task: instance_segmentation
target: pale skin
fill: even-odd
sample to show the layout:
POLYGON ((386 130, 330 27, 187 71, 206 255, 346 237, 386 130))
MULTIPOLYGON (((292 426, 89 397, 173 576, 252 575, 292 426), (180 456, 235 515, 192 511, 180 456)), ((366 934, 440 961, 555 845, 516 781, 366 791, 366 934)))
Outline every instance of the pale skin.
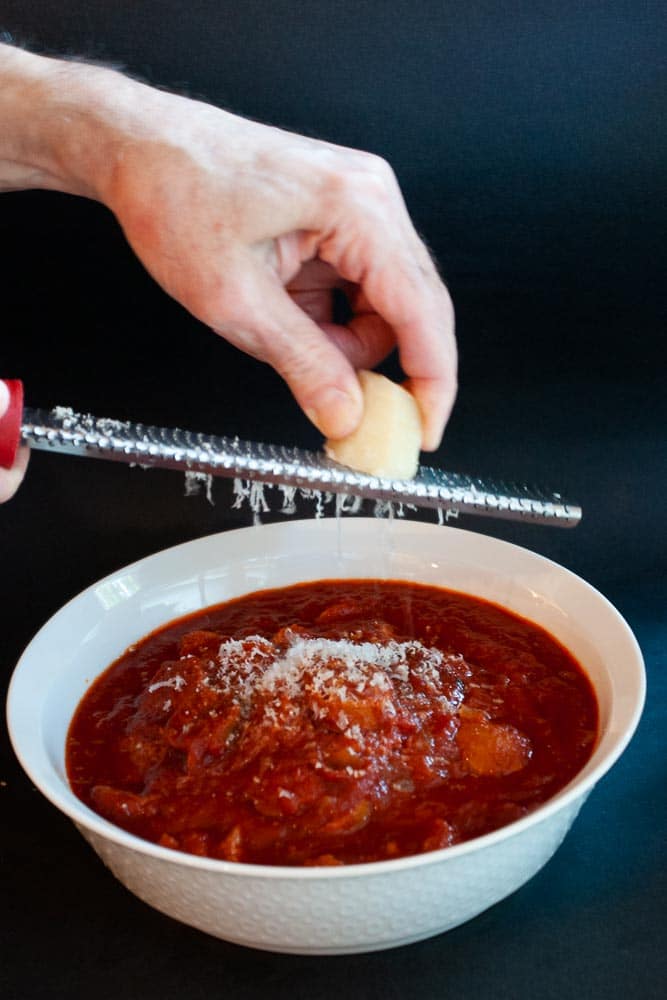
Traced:
MULTIPOLYGON (((244 352, 271 365, 285 379, 299 405, 325 437, 339 438, 353 431, 361 418, 361 394, 355 370, 375 366, 395 348, 422 417, 424 450, 437 449, 456 394, 456 351, 452 303, 426 248, 413 227, 392 169, 379 157, 249 121, 202 102, 162 92, 104 68, 42 57, 0 44, 0 190, 51 189, 94 198, 112 210, 133 249, 156 281, 200 320, 244 352), (332 293, 337 287, 346 292, 353 314, 346 326, 332 322, 332 293)), ((0 470, 0 499, 8 499, 21 481, 27 457, 23 449, 13 470, 0 470)), ((0 415, 7 404, 1 386, 0 415)))

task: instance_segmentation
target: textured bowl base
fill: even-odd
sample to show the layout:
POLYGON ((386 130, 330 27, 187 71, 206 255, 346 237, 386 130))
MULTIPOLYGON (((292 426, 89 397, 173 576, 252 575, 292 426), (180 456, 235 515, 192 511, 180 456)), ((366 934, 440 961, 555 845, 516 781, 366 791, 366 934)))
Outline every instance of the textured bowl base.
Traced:
POLYGON ((208 874, 191 869, 187 886, 173 870, 173 863, 125 851, 119 853, 107 842, 79 826, 79 830, 125 887, 152 908, 214 938, 238 946, 271 953, 322 956, 371 953, 399 948, 440 935, 467 923, 517 891, 550 861, 572 824, 588 794, 584 794, 545 822, 521 831, 492 846, 430 864, 424 854, 424 866, 383 876, 328 882, 325 896, 310 882, 288 885, 260 878, 259 892, 250 879, 241 893, 211 886, 208 874), (145 879, 147 864, 152 868, 153 878, 145 879))
POLYGON ((333 956, 351 954, 362 954, 389 950, 417 943, 447 932, 470 921, 490 907, 485 907, 477 913, 458 921, 427 931, 412 935, 403 936, 394 940, 371 942, 362 945, 330 947, 319 946, 307 947, 295 947, 291 945, 276 944, 271 946, 229 937, 222 938, 215 934, 210 935, 231 944, 271 953, 316 956, 333 956))
POLYGON ((474 919, 501 900, 497 900, 464 917, 415 934, 408 934, 388 940, 384 939, 353 945, 326 946, 322 945, 296 946, 291 943, 259 943, 255 940, 235 936, 231 934, 219 934, 208 928, 191 921, 180 921, 165 909, 142 898, 142 902, 158 912, 209 936, 233 945, 269 953, 320 956, 332 956, 350 954, 361 954, 389 950, 413 944, 445 933, 474 919))
MULTIPOLYGON (((148 906, 175 921, 182 923, 208 936, 232 945, 270 953, 319 956, 331 956, 351 954, 361 954, 389 950, 413 944, 445 933, 472 920, 502 900, 498 899, 488 902, 475 911, 455 920, 450 920, 435 927, 412 934, 405 934, 389 939, 383 938, 352 945, 348 944, 329 946, 319 944, 296 946, 290 942, 260 942, 255 938, 248 939, 228 932, 218 933, 210 927, 210 923, 200 924, 195 920, 181 919, 173 915, 173 908, 157 904, 146 898, 145 894, 125 886, 132 894, 137 896, 148 906)), ((117 873, 110 869, 116 877, 117 873)))
POLYGON ((516 832, 500 842, 457 855, 425 856, 423 865, 358 878, 354 873, 318 880, 291 878, 286 874, 244 875, 242 866, 222 866, 218 872, 184 865, 185 858, 166 851, 162 857, 125 847, 78 824, 79 830, 118 879, 147 905, 193 928, 231 944, 277 953, 327 956, 372 952, 400 947, 441 934, 468 921, 512 893, 539 871, 555 852, 581 805, 580 799, 553 815, 549 821, 516 832))

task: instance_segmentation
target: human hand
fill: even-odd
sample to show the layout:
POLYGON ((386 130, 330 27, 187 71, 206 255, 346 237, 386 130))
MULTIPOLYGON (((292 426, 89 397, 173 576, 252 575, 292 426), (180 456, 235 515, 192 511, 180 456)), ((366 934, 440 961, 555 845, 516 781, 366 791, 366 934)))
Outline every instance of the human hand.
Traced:
POLYGON ((156 280, 197 317, 245 352, 270 364, 284 377, 304 411, 327 437, 338 438, 353 430, 361 417, 361 395, 354 369, 374 367, 397 345, 401 364, 422 413, 424 449, 436 449, 455 397, 456 355, 451 300, 411 223, 391 167, 377 157, 250 122, 206 105, 144 88, 152 125, 122 151, 102 196, 116 214, 133 248, 156 280), (346 292, 353 316, 345 326, 332 321, 333 289, 346 292))
MULTIPOLYGON (((29 456, 29 447, 21 446, 18 450, 14 463, 10 469, 6 469, 0 466, 0 503, 7 501, 12 497, 18 488, 24 476, 29 456)), ((6 414, 10 401, 9 391, 4 381, 0 380, 0 420, 6 414)))
POLYGON ((381 158, 241 119, 210 105, 158 91, 109 70, 33 56, 0 45, 0 187, 45 186, 98 198, 113 210, 140 259, 162 287, 200 319, 238 347, 272 366, 285 378, 300 405, 327 437, 338 438, 353 430, 361 418, 361 393, 354 369, 374 367, 397 345, 401 364, 422 413, 424 449, 437 448, 456 393, 456 351, 451 300, 411 222, 393 172, 381 158), (353 316, 345 326, 332 322, 332 291, 338 287, 347 293, 353 316))

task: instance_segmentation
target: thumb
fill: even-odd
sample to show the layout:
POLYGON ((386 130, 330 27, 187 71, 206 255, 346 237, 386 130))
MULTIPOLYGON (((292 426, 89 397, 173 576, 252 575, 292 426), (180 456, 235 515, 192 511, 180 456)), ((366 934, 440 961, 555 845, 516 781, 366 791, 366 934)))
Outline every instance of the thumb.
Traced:
POLYGON ((353 368, 347 359, 325 334, 290 297, 277 277, 262 266, 257 266, 244 276, 244 294, 239 295, 231 322, 217 325, 216 329, 239 348, 268 363, 283 377, 303 411, 325 437, 340 438, 352 432, 361 420, 363 406, 360 384, 353 368))

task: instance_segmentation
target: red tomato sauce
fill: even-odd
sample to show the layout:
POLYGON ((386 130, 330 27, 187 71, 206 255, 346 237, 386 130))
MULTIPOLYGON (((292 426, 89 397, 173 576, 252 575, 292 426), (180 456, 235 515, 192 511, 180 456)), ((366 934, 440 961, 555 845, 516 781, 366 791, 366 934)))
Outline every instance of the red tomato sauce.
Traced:
POLYGON ((597 735, 598 707, 587 676, 568 651, 542 628, 487 601, 438 588, 395 581, 354 580, 310 583, 252 594, 173 621, 132 646, 90 687, 74 715, 67 738, 66 763, 72 790, 92 809, 129 832, 171 848, 225 860, 284 865, 336 865, 382 860, 441 848, 488 832, 523 817, 567 784, 591 756, 597 735))

